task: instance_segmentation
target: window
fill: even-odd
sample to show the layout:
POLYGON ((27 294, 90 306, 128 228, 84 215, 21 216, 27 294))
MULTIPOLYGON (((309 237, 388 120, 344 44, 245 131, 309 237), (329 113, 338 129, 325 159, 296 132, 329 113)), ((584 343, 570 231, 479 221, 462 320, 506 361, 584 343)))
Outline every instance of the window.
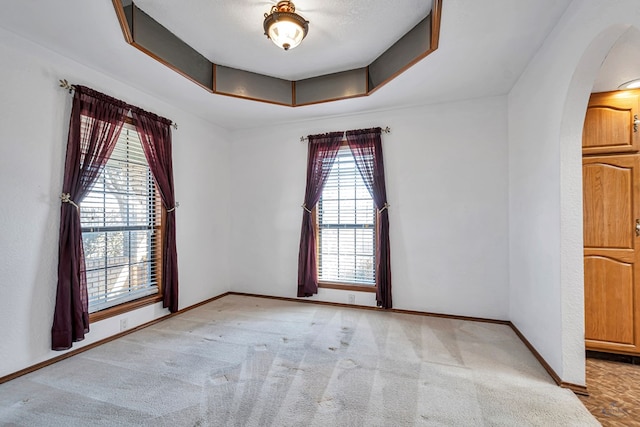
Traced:
POLYGON ((318 236, 318 276, 319 282, 342 284, 368 285, 375 286, 375 238, 376 231, 374 202, 362 179, 348 145, 343 145, 339 151, 326 182, 316 209, 318 236))
POLYGON ((93 187, 80 205, 82 234, 86 270, 89 312, 92 313, 152 295, 158 296, 160 292, 161 210, 160 200, 135 127, 129 123, 125 123, 113 152, 93 187))

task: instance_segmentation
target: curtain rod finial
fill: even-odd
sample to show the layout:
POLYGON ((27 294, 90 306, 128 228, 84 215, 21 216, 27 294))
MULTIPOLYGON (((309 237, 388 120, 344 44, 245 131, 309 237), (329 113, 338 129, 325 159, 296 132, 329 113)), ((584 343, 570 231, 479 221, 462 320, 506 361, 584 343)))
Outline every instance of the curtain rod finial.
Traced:
POLYGON ((63 88, 68 89, 69 93, 72 93, 75 88, 75 86, 71 84, 65 79, 60 79, 59 82, 59 86, 63 88))
POLYGON ((176 130, 178 129, 178 124, 176 122, 172 122, 171 126, 176 130))

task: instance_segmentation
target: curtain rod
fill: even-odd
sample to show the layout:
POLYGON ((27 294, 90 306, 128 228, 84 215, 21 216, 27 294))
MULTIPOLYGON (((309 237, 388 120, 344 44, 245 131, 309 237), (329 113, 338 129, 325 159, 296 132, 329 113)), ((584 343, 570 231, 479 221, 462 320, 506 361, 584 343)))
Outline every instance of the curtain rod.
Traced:
MULTIPOLYGON (((382 132, 385 133, 391 133, 391 129, 389 126, 385 126, 387 127, 381 129, 382 132)), ((308 140, 308 137, 303 136, 301 137, 300 138, 300 142, 304 142, 304 141, 308 140)), ((343 132, 346 133, 346 132, 347 131, 343 132)))
MULTIPOLYGON (((63 88, 68 90, 70 94, 75 90, 75 85, 71 84, 65 79, 60 79, 59 82, 59 86, 63 88)), ((171 125, 176 131, 178 128, 178 124, 175 122, 171 121, 171 125)))

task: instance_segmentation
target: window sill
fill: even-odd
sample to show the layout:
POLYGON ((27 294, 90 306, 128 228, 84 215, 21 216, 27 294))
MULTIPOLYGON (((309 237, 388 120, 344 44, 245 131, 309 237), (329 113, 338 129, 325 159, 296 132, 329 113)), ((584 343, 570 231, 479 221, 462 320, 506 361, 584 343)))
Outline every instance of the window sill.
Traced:
POLYGON ((375 293, 377 290, 377 286, 373 285, 367 285, 353 284, 330 282, 319 282, 318 285, 319 288, 324 288, 344 290, 353 291, 368 292, 375 293))
POLYGON ((141 298, 112 307, 89 314, 89 324, 102 320, 122 314, 149 305, 154 304, 163 300, 163 296, 161 294, 157 294, 141 298))

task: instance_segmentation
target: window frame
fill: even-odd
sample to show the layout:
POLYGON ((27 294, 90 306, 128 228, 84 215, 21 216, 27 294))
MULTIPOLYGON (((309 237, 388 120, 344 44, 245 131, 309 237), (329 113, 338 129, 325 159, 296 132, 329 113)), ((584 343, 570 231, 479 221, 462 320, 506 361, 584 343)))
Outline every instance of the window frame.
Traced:
MULTIPOLYGON (((319 200, 312 210, 311 214, 316 238, 316 266, 318 277, 318 287, 321 288, 344 290, 377 293, 377 283, 371 284, 366 284, 321 280, 319 276, 321 265, 321 244, 320 225, 318 219, 318 210, 319 200)), ((374 204, 373 210, 374 210, 373 234, 374 248, 373 258, 374 262, 374 269, 377 262, 377 249, 375 245, 377 241, 378 227, 378 214, 374 204)), ((346 138, 340 145, 340 149, 349 148, 346 138)), ((374 271, 374 282, 376 274, 374 271)))
MULTIPOLYGON (((162 270, 164 232, 166 221, 166 210, 162 204, 155 180, 152 175, 151 177, 154 187, 154 203, 160 210, 159 220, 160 224, 153 227, 155 231, 159 234, 158 238, 154 240, 152 251, 155 255, 155 259, 153 265, 156 272, 158 293, 145 296, 128 301, 97 311, 89 313, 89 324, 119 315, 135 310, 142 307, 163 301, 164 290, 162 274, 162 270)), ((126 117, 121 133, 124 129, 124 125, 130 125, 137 133, 137 129, 131 117, 126 117)), ((148 161, 147 162, 147 168, 149 168, 148 161)), ((84 238, 84 230, 82 233, 84 238)))

